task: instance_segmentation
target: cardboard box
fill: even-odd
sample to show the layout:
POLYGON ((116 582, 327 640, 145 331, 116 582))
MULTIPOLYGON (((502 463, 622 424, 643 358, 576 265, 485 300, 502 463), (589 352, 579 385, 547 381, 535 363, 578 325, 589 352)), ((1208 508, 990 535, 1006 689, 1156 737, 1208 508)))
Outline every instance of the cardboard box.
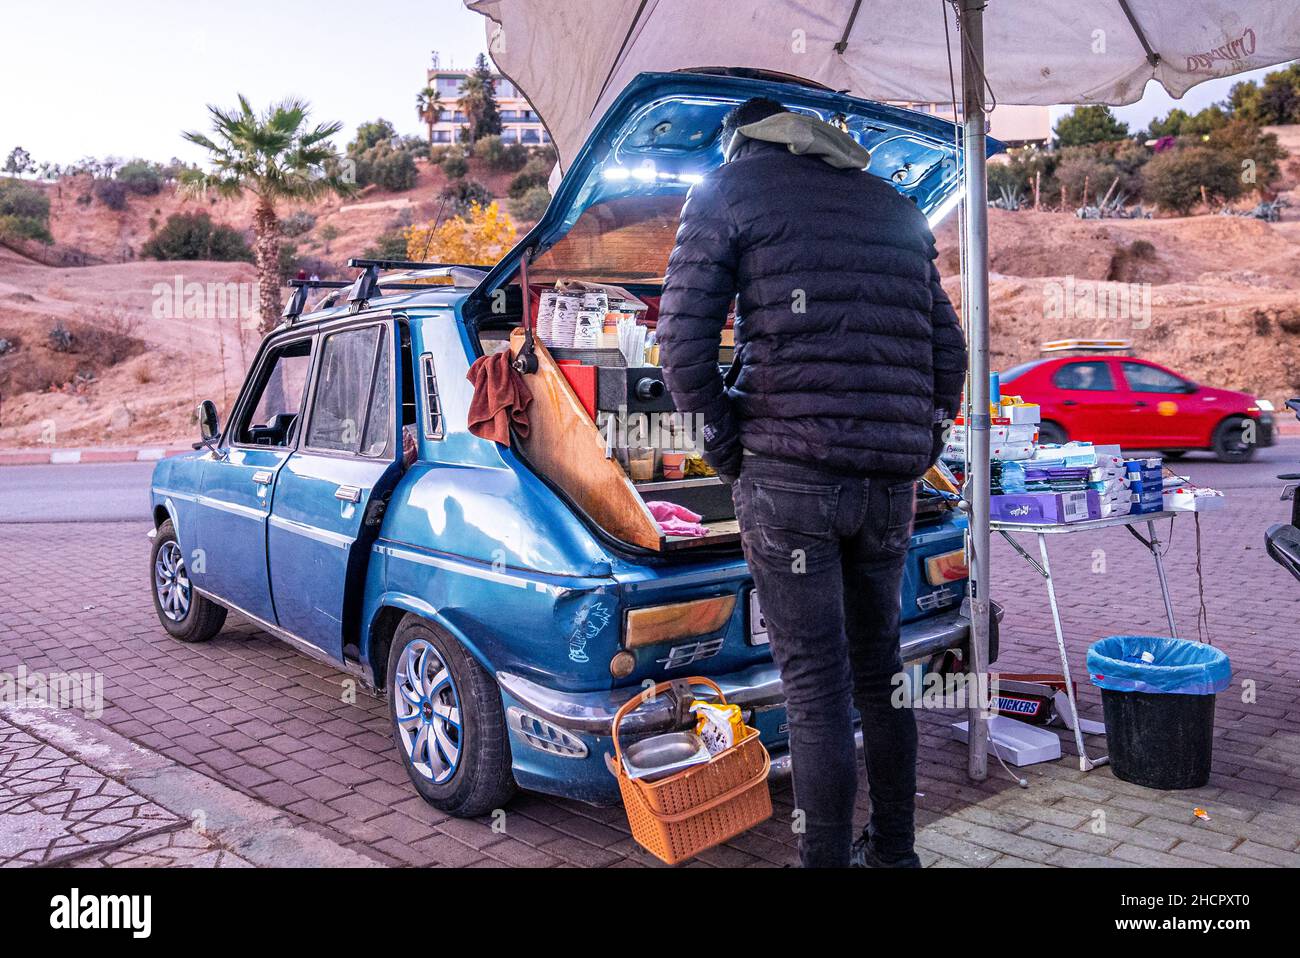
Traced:
POLYGON ((990 496, 990 516, 994 521, 1032 524, 1077 522, 1101 517, 1101 503, 1097 493, 1090 491, 1060 493, 1030 493, 1014 495, 990 496))

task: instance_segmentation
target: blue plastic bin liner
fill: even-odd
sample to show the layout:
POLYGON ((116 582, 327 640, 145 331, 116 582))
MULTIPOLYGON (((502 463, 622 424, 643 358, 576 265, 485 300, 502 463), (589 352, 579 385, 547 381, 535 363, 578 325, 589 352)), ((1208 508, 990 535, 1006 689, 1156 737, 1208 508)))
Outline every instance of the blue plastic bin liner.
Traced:
POLYGON ((1086 662, 1091 681, 1096 686, 1114 691, 1193 695, 1212 695, 1226 688, 1231 680, 1231 667, 1227 654, 1212 646, 1192 641, 1163 637, 1137 636, 1112 636, 1097 641, 1088 650, 1086 662), (1150 662, 1142 661, 1143 652, 1149 652, 1154 659, 1150 662))

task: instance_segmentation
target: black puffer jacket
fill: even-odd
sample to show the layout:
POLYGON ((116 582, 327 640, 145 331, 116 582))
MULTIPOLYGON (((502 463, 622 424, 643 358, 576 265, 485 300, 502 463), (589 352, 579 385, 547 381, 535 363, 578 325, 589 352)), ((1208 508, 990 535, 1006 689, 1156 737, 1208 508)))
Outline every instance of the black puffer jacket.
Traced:
POLYGON ((938 423, 955 414, 964 377, 966 350, 955 312, 939 281, 934 238, 922 213, 888 183, 859 169, 838 169, 814 155, 795 155, 785 145, 758 140, 740 142, 731 161, 706 176, 689 194, 668 266, 657 328, 666 381, 679 411, 701 415, 707 460, 723 475, 738 475, 741 449, 846 473, 918 477, 938 458, 938 423), (738 292, 736 335, 740 370, 729 391, 717 369, 717 354, 729 304, 738 292))

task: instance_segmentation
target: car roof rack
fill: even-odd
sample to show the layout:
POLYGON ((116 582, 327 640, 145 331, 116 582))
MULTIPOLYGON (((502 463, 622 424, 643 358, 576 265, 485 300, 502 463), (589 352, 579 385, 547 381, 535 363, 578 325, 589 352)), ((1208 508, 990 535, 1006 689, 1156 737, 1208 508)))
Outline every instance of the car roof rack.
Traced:
POLYGON ((294 279, 289 282, 293 292, 282 313, 284 323, 291 326, 307 311, 307 300, 313 290, 326 289, 333 291, 309 312, 314 312, 335 307, 342 298, 356 311, 363 309, 370 300, 384 295, 386 291, 425 291, 436 287, 426 280, 437 278, 449 278, 453 287, 476 286, 488 272, 481 265, 361 258, 350 258, 346 267, 362 270, 355 280, 343 281, 312 279, 294 279), (380 272, 389 272, 393 274, 381 277, 380 272))
POLYGON ((1077 352, 1118 352, 1131 350, 1132 346, 1131 341, 1119 339, 1064 339, 1045 342, 1041 345, 1041 351, 1045 353, 1077 352))

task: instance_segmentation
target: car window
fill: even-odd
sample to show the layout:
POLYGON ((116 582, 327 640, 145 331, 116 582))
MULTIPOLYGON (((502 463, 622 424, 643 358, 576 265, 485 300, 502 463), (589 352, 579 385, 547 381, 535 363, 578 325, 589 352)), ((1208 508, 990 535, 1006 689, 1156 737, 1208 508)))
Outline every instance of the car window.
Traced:
POLYGON ((1115 389, 1109 365, 1106 361, 1082 361, 1063 365, 1053 376, 1053 385, 1060 389, 1102 391, 1115 389))
POLYGON ((426 438, 434 440, 443 438, 443 420, 440 405, 436 375, 432 354, 424 353, 421 357, 421 370, 425 393, 426 413, 426 423, 425 434, 426 438))
POLYGON ((1159 368, 1140 363, 1126 362, 1122 364, 1123 374, 1131 391, 1167 393, 1184 391, 1187 384, 1182 378, 1159 368))
POLYGON ((233 433, 233 441, 242 444, 282 447, 289 445, 302 408, 311 362, 312 339, 304 339, 281 347, 274 351, 263 366, 263 373, 257 386, 255 396, 245 408, 247 412, 242 416, 233 433))
POLYGON ((372 391, 364 438, 360 451, 361 456, 376 458, 386 457, 390 452, 393 432, 392 411, 394 405, 392 353, 386 342, 386 336, 380 335, 381 350, 372 391))
POLYGON ((382 330, 378 325, 337 332, 326 338, 322 344, 320 366, 305 445, 309 448, 355 453, 360 450, 366 425, 372 382, 376 367, 377 352, 382 330))

